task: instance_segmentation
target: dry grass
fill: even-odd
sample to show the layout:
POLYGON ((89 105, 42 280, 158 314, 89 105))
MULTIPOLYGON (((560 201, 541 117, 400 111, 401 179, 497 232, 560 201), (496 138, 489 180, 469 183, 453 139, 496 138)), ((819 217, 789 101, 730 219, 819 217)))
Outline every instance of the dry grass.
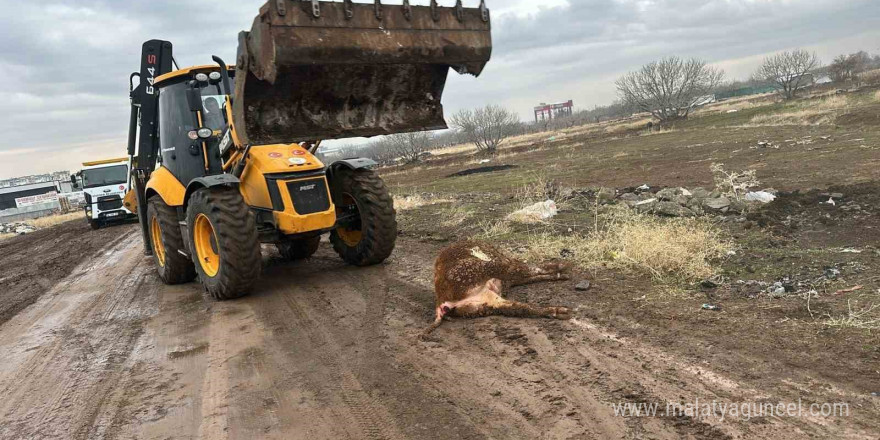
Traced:
POLYGON ((436 204, 453 202, 454 200, 450 198, 444 198, 436 196, 432 194, 413 194, 415 195, 403 196, 393 196, 394 206, 397 211, 404 211, 418 208, 424 206, 436 204))
POLYGON ((852 103, 847 96, 834 95, 828 97, 803 101, 791 106, 781 112, 758 115, 752 118, 749 126, 772 126, 795 125, 806 126, 832 124, 837 113, 850 107, 852 103))
POLYGON ((824 323, 827 326, 841 328, 866 329, 875 330, 880 328, 880 304, 872 303, 868 306, 858 310, 854 310, 851 301, 847 300, 848 310, 846 314, 838 317, 834 317, 828 316, 824 323))
POLYGON ((740 201, 750 189, 760 185, 756 175, 756 170, 746 170, 738 172, 733 171, 729 172, 725 171, 722 164, 714 163, 709 166, 714 178, 715 189, 724 195, 740 201))
POLYGON ((477 150, 476 146, 472 143, 465 143, 441 148, 429 151, 433 154, 431 155, 437 156, 455 154, 467 153, 476 152, 477 150))
POLYGON ((647 127, 648 122, 652 121, 652 118, 648 117, 632 121, 628 121, 617 123, 610 125, 605 128, 605 132, 610 134, 619 133, 636 129, 643 129, 647 127))
POLYGON ((24 223, 28 224, 36 228, 41 229, 74 220, 81 220, 85 221, 85 216, 83 212, 78 211, 62 214, 58 214, 25 221, 24 223))
POLYGON ((486 221, 481 221, 479 224, 480 231, 476 236, 476 238, 487 240, 490 239, 498 239, 511 234, 513 230, 509 222, 502 220, 493 221, 490 220, 486 221))
POLYGON ((694 112, 695 116, 699 116, 713 114, 726 114, 732 110, 739 111, 752 108, 764 106, 770 104, 775 97, 775 93, 769 93, 765 94, 753 95, 727 99, 721 102, 713 103, 698 109, 694 112))
POLYGON ((441 219, 440 224, 445 227, 457 227, 472 217, 474 213, 469 209, 457 204, 442 210, 439 215, 441 219))
POLYGON ((684 281, 689 282, 703 279, 713 276, 717 269, 716 265, 733 247, 732 242, 724 236, 716 226, 704 219, 663 219, 648 215, 640 215, 625 207, 616 206, 600 214, 597 230, 585 235, 576 234, 562 236, 545 232, 533 235, 528 240, 524 257, 532 261, 558 257, 564 253, 572 255, 571 260, 584 269, 593 270, 601 267, 648 272, 657 281, 666 282, 684 281))
POLYGON ((663 134, 672 133, 677 131, 677 129, 673 127, 671 128, 661 128, 658 130, 651 130, 644 132, 640 133, 639 136, 647 136, 663 134))
POLYGON ((859 79, 862 83, 872 85, 876 84, 880 84, 880 69, 875 69, 869 71, 863 72, 859 74, 859 79))
POLYGON ((871 97, 872 101, 876 102, 880 102, 880 90, 879 90, 875 92, 874 93, 871 97))
POLYGON ((544 172, 536 172, 528 176, 527 182, 519 187, 515 190, 514 197, 518 209, 531 205, 538 202, 543 202, 547 200, 549 195, 551 198, 553 194, 548 194, 548 190, 552 191, 554 184, 550 178, 544 172))

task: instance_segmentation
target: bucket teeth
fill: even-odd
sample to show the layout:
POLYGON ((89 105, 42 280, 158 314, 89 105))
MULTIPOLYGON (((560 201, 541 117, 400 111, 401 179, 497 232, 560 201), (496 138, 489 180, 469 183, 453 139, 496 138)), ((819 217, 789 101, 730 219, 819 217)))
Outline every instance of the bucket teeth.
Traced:
POLYGON ((240 36, 234 102, 234 114, 240 140, 254 145, 361 136, 371 136, 401 132, 445 128, 441 100, 449 67, 460 73, 480 75, 491 54, 490 24, 484 2, 477 8, 464 8, 459 0, 454 7, 439 7, 434 0, 430 6, 411 6, 408 0, 401 7, 383 6, 379 0, 368 3, 285 0, 272 0, 262 8, 251 29, 240 36))

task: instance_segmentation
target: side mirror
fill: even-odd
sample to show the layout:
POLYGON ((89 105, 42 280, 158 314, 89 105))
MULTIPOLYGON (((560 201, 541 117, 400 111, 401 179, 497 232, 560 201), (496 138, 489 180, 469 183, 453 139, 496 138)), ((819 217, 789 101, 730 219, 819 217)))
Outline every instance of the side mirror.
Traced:
POLYGON ((202 110, 202 103, 200 89, 192 84, 186 91, 186 97, 189 109, 189 110, 194 112, 202 110))
POLYGON ((77 179, 76 175, 72 174, 71 173, 70 178, 72 185, 72 187, 75 189, 79 188, 78 180, 77 179))

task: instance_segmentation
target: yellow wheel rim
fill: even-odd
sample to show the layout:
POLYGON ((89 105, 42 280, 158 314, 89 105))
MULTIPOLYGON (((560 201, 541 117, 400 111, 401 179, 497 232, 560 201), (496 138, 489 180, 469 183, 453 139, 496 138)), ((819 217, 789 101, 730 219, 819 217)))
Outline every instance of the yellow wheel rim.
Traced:
MULTIPOLYGON (((335 230, 339 236, 346 245, 351 247, 355 247, 362 241, 363 235, 362 230, 351 229, 344 227, 339 227, 335 230)), ((343 205, 351 206, 352 205, 357 206, 356 201, 352 195, 345 193, 342 198, 343 205)), ((358 210, 358 216, 359 214, 359 208, 358 210)))
POLYGON ((211 222, 205 214, 199 214, 196 218, 193 227, 194 247, 201 267, 206 275, 213 278, 218 273, 220 265, 220 258, 217 247, 217 241, 215 231, 211 222))
POLYGON ((363 234, 362 231, 356 230, 352 230, 342 227, 337 228, 337 233, 346 245, 351 247, 355 247, 361 242, 363 234))
POLYGON ((161 267, 165 267, 165 249, 162 240, 161 235, 161 231, 157 217, 152 217, 150 224, 150 229, 153 249, 155 254, 157 258, 158 263, 161 267))

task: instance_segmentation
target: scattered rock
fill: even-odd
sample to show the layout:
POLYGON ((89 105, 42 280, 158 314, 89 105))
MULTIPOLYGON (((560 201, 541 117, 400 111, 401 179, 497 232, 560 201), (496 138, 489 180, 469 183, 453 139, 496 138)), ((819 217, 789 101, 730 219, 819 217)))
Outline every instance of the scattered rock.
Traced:
POLYGON ((695 213, 689 209, 675 202, 666 201, 660 202, 654 207, 654 211, 658 214, 671 217, 694 217, 695 213))
POLYGON ((657 192, 656 195, 657 198, 662 201, 670 201, 674 199, 677 194, 675 188, 666 188, 657 192))
POLYGON ((616 195, 616 191, 611 188, 606 188, 604 187, 599 189, 596 196, 600 202, 610 202, 614 200, 616 195))
POLYGON ((833 280, 837 279, 840 275, 841 273, 839 269, 832 267, 830 268, 826 268, 823 274, 825 278, 829 280, 833 280))
POLYGON ((633 206, 638 212, 643 213, 647 213, 653 211, 659 202, 656 198, 652 198, 644 200, 635 203, 633 206))
MULTIPOLYGON (((738 200, 732 200, 728 208, 729 212, 739 214, 743 213, 747 210, 748 206, 745 202, 738 200)), ((746 221, 743 218, 742 221, 746 221)))
POLYGON ((701 286, 705 288, 712 289, 719 287, 724 283, 723 277, 716 275, 701 282, 701 286))
POLYGON ((591 286, 591 282, 588 280, 583 280, 576 285, 575 288, 576 291, 585 291, 589 290, 591 286))
POLYGON ((720 197, 709 198, 703 201, 703 206, 711 209, 719 211, 724 209, 730 207, 731 201, 727 197, 723 196, 718 196, 720 197))
POLYGON ((692 197, 696 199, 705 199, 709 197, 711 193, 707 190, 701 187, 698 187, 691 190, 690 191, 692 197))
POLYGON ((22 235, 26 234, 31 233, 37 230, 34 226, 21 222, 16 222, 14 223, 0 224, 0 233, 7 234, 15 234, 22 235))
POLYGON ((683 194, 675 196, 675 197, 672 201, 679 204, 686 207, 692 198, 691 196, 683 194))
POLYGON ((634 193, 624 193, 618 198, 632 208, 636 203, 640 201, 640 199, 638 195, 634 193))
POLYGON ((784 296, 786 292, 786 290, 782 283, 783 282, 776 282, 768 288, 768 293, 770 293, 772 297, 777 298, 784 296))
POLYGON ((753 148, 758 148, 762 149, 765 148, 769 148, 778 149, 780 145, 777 145, 770 141, 759 141, 756 147, 753 148))

